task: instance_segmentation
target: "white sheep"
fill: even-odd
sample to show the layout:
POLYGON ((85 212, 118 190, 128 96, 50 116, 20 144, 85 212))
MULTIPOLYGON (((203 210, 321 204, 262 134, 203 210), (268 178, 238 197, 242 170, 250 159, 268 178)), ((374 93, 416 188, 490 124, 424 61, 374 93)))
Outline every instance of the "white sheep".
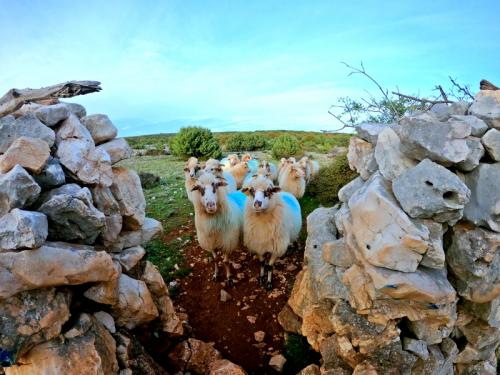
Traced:
POLYGON ((230 168, 229 172, 233 177, 236 183, 237 188, 240 189, 243 185, 243 183, 246 177, 250 172, 247 162, 241 162, 230 168))
POLYGON ((222 167, 224 171, 227 171, 232 167, 239 163, 240 161, 237 155, 235 154, 231 154, 221 160, 222 167))
POLYGON ((305 178, 306 182, 309 182, 314 176, 318 174, 319 170, 319 165, 317 161, 315 160, 310 159, 308 156, 304 156, 299 160, 298 164, 301 166, 305 173, 305 178))
POLYGON ((192 188, 196 183, 196 179, 199 169, 200 171, 200 166, 197 157, 190 157, 186 163, 184 168, 185 182, 185 187, 188 199, 192 202, 192 188))
POLYGON ((257 173, 259 164, 257 159, 253 158, 249 153, 246 153, 242 156, 241 161, 242 162, 246 162, 250 171, 250 172, 252 175, 257 173))
POLYGON ((250 252, 257 254, 261 263, 259 280, 262 284, 266 281, 265 272, 267 268, 267 278, 266 289, 272 289, 272 274, 275 261, 286 253, 288 246, 298 238, 302 225, 301 209, 298 200, 292 195, 285 192, 280 192, 280 188, 275 186, 271 180, 263 176, 254 176, 243 191, 251 197, 246 201, 245 210, 243 236, 245 245, 250 252), (267 266, 265 262, 265 257, 267 253, 271 254, 267 266))
POLYGON ((253 177, 257 175, 262 176, 264 176, 272 180, 273 182, 277 180, 278 173, 275 165, 264 160, 259 166, 257 173, 253 175, 251 174, 247 174, 242 185, 243 189, 253 177))
POLYGON ((282 190, 292 194, 298 199, 302 198, 305 192, 306 185, 305 176, 305 172, 298 163, 288 163, 283 169, 279 177, 279 185, 282 190))
POLYGON ((244 210, 246 195, 241 192, 228 193, 223 187, 228 184, 223 180, 210 173, 203 173, 198 179, 196 184, 192 187, 193 195, 193 203, 195 211, 195 224, 198 240, 200 247, 211 254, 215 263, 214 270, 213 279, 216 280, 218 275, 218 268, 216 258, 216 253, 219 249, 223 255, 223 260, 226 271, 226 282, 232 285, 231 270, 229 262, 229 254, 240 246, 242 237, 244 210))
POLYGON ((204 172, 211 173, 217 177, 225 178, 227 184, 226 188, 228 192, 234 192, 237 190, 237 186, 236 181, 230 172, 222 170, 222 164, 218 160, 211 158, 202 167, 204 172))

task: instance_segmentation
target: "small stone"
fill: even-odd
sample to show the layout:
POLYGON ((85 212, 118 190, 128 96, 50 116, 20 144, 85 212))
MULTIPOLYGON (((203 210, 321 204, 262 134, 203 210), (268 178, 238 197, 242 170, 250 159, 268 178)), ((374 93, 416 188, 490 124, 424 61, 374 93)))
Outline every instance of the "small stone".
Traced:
POLYGON ((481 119, 487 123, 490 128, 500 129, 500 103, 494 97, 487 95, 476 95, 475 99, 470 108, 469 109, 469 114, 473 115, 481 119))
POLYGON ((269 366, 275 370, 280 373, 283 371, 285 364, 287 361, 285 357, 281 354, 279 354, 272 357, 269 362, 269 366))
POLYGON ((100 311, 93 314, 96 319, 112 334, 116 333, 115 323, 113 317, 109 314, 108 313, 103 311, 100 311))
POLYGON ((114 259, 118 260, 125 271, 129 271, 131 269, 143 258, 146 253, 145 249, 140 246, 136 246, 129 248, 125 249, 117 255, 114 255, 114 259))
POLYGON ((112 165, 122 160, 130 158, 132 155, 132 150, 124 138, 117 138, 105 143, 99 145, 96 149, 101 149, 105 151, 110 157, 112 165))
POLYGON ((469 115, 453 115, 452 114, 451 119, 464 122, 470 125, 471 127, 471 136, 477 137, 481 137, 488 129, 488 125, 482 120, 480 119, 475 116, 469 115))
POLYGON ((84 106, 77 103, 61 102, 67 106, 71 114, 72 114, 78 117, 79 118, 86 116, 86 110, 84 106))
POLYGON ((469 149, 469 152, 465 160, 461 162, 456 165, 459 170, 467 172, 471 171, 477 167, 480 163, 480 161, 484 155, 485 151, 480 139, 475 137, 467 137, 466 142, 469 149))
POLYGON ((427 345, 425 341, 413 339, 411 338, 405 337, 403 340, 403 349, 411 352, 415 354, 423 360, 427 360, 429 357, 429 353, 427 349, 427 345))
POLYGON ((19 165, 34 173, 40 173, 48 160, 50 156, 50 149, 48 144, 44 141, 40 139, 22 136, 15 140, 4 154, 0 156, 0 173, 5 173, 9 171, 17 165, 19 165))
POLYGON ((54 131, 40 122, 33 113, 28 113, 16 119, 7 116, 0 121, 0 154, 5 153, 12 144, 20 137, 29 137, 41 140, 47 143, 50 148, 53 145, 55 140, 55 136, 54 131))
POLYGON ((255 324, 257 319, 257 317, 253 316, 248 316, 246 317, 248 321, 252 324, 255 324))
POLYGON ((113 167, 113 183, 111 187, 113 194, 119 205, 123 219, 124 229, 137 230, 141 228, 145 219, 145 211, 146 203, 140 181, 140 179, 136 172, 122 167, 113 167))
POLYGON ((222 302, 226 302, 232 299, 232 297, 228 292, 223 289, 221 289, 220 294, 220 301, 222 302))
POLYGON ((217 360, 209 364, 208 375, 246 375, 247 373, 239 366, 225 359, 217 360))
POLYGON ((255 341, 259 342, 259 343, 264 341, 266 334, 264 331, 256 331, 258 332, 254 332, 254 337, 255 341))
POLYGON ((36 248, 41 246, 45 241, 48 235, 48 226, 47 217, 42 213, 21 210, 16 208, 9 213, 0 218, 0 251, 4 250, 14 250, 26 248, 36 248))
POLYGON ((14 208, 22 208, 35 202, 39 195, 41 190, 40 186, 34 181, 33 177, 17 164, 12 170, 5 174, 0 174, 0 217, 4 215, 14 208))
POLYGON ((347 202, 352 195, 363 186, 365 182, 362 178, 358 176, 358 177, 351 181, 340 189, 338 193, 338 197, 341 202, 347 202))
POLYGON ((65 184, 65 175, 61 165, 57 158, 50 157, 47 163, 40 173, 33 176, 35 180, 42 188, 47 189, 53 188, 65 184))
POLYGON ((91 134, 93 139, 96 144, 99 144, 110 140, 116 137, 117 133, 117 130, 107 115, 101 114, 95 114, 93 115, 89 115, 81 118, 81 122, 84 124, 91 134))
POLYGON ((484 146, 487 152, 491 157, 495 161, 500 161, 500 131, 496 129, 489 129, 484 135, 481 139, 482 143, 484 146))
POLYGON ((357 171, 364 180, 367 180, 372 173, 377 170, 378 166, 376 161, 374 157, 374 146, 370 143, 356 137, 351 137, 350 139, 348 155, 347 156, 349 164, 350 170, 357 171))

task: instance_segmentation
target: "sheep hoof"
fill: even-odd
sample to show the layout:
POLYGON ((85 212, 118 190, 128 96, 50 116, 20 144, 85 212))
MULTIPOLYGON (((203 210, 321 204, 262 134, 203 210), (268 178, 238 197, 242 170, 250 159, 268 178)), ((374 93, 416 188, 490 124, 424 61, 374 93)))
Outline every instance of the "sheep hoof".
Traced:
POLYGON ((266 288, 268 291, 273 289, 273 285, 271 281, 268 281, 266 284, 266 288))
POLYGON ((266 277, 264 276, 259 276, 258 279, 259 285, 264 285, 266 281, 266 277))
POLYGON ((226 286, 231 287, 235 286, 234 285, 234 283, 232 279, 230 278, 229 277, 226 281, 226 286))
POLYGON ((217 278, 218 276, 215 272, 212 276, 212 281, 217 281, 217 278))

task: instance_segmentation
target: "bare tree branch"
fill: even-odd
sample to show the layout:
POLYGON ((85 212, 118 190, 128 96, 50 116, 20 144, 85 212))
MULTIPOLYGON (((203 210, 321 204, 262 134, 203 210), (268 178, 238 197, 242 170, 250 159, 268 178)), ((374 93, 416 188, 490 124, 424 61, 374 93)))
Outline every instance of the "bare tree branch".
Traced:
POLYGON ((414 96, 403 94, 398 92, 392 91, 392 94, 396 95, 400 97, 406 98, 412 100, 423 103, 436 104, 444 103, 448 104, 453 103, 455 102, 448 100, 434 100, 422 98, 419 98, 414 96))
POLYGON ((449 75, 449 79, 454 87, 460 92, 461 92, 467 97, 474 99, 474 97, 471 93, 469 87, 465 86, 462 86, 458 83, 450 76, 449 75))
POLYGON ((435 88, 435 90, 439 90, 440 94, 443 99, 443 100, 448 101, 448 99, 447 95, 443 89, 441 85, 437 85, 435 88))
POLYGON ((354 125, 351 125, 342 120, 340 117, 333 113, 330 110, 327 112, 341 123, 344 125, 339 129, 335 129, 334 131, 338 131, 342 130, 346 128, 354 128, 354 125))

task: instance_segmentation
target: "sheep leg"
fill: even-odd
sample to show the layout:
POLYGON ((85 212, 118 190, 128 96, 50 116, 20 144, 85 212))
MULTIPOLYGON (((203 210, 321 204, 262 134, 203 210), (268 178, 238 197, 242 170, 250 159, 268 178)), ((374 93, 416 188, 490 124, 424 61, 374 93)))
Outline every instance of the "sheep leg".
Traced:
POLYGON ((212 251, 211 254, 212 260, 214 264, 214 272, 212 278, 213 281, 215 281, 217 280, 219 271, 218 268, 216 256, 216 252, 214 251, 212 251))
POLYGON ((260 263, 260 268, 259 283, 261 285, 263 285, 265 281, 265 259, 264 255, 260 255, 260 254, 258 255, 260 263))
POLYGON ((276 254, 272 254, 268 263, 267 270, 267 278, 266 289, 268 290, 272 290, 273 288, 272 277, 273 273, 274 265, 275 262, 278 257, 276 254))
POLYGON ((224 258, 223 259, 224 265, 226 272, 226 284, 229 286, 233 286, 233 284, 231 268, 229 260, 229 256, 228 254, 224 254, 224 258))

